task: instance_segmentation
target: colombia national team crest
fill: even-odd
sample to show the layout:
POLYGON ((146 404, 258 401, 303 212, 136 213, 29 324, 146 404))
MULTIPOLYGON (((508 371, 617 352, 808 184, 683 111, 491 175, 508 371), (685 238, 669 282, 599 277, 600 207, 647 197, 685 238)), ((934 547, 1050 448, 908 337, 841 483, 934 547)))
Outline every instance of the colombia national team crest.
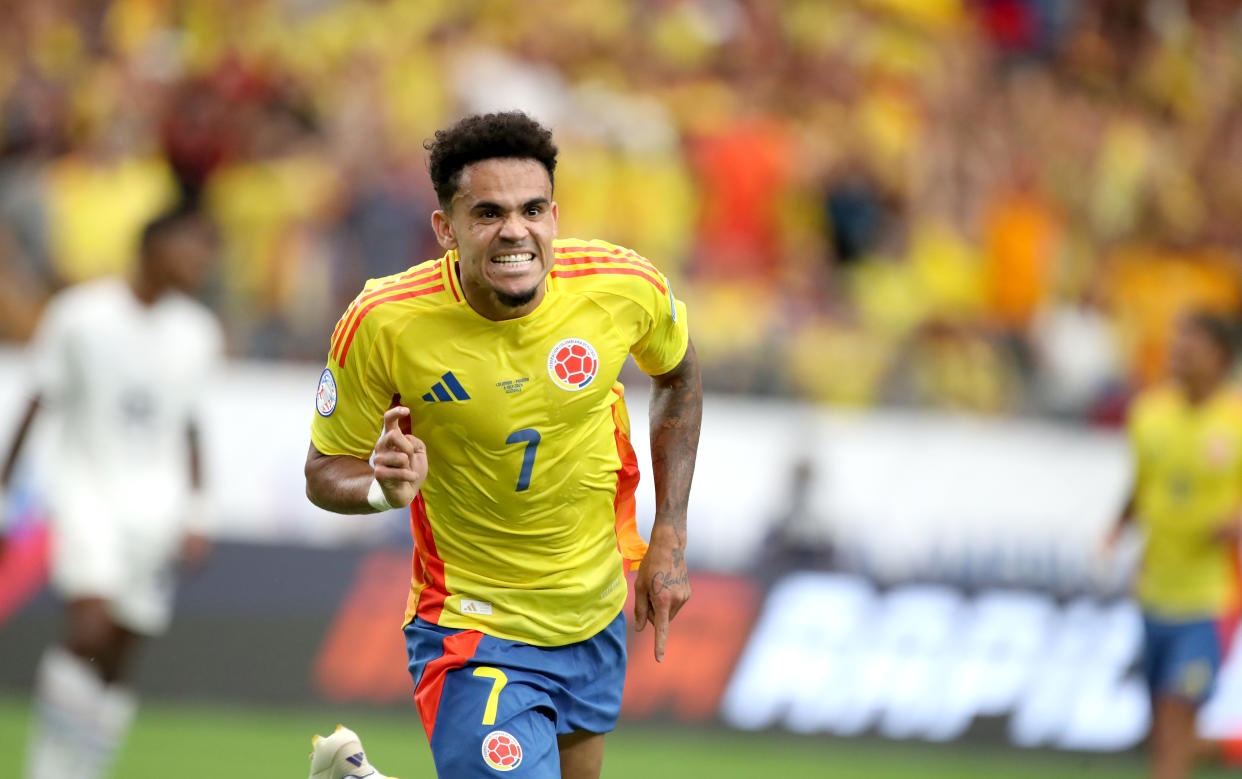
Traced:
POLYGON ((316 395, 316 409, 321 416, 328 417, 334 412, 337 402, 337 386, 331 370, 325 368, 321 375, 316 395))
POLYGON ((594 380, 599 370, 599 358, 594 348, 585 340, 577 338, 566 338, 557 343, 550 352, 547 365, 549 374, 555 384, 566 390, 577 391, 585 388, 594 380))
POLYGON ((498 730, 489 733, 483 738, 482 751, 483 759, 489 767, 501 772, 506 772, 516 769, 522 761, 522 749, 517 739, 506 731, 498 730))

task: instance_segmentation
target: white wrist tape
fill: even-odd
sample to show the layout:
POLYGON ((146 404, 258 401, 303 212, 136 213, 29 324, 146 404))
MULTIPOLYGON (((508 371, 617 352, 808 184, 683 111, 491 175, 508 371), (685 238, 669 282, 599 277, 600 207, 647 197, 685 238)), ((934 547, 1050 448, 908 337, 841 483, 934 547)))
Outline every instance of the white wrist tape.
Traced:
POLYGON ((369 505, 377 511, 381 512, 391 510, 395 507, 388 502, 380 484, 377 479, 372 480, 368 493, 367 500, 369 505))

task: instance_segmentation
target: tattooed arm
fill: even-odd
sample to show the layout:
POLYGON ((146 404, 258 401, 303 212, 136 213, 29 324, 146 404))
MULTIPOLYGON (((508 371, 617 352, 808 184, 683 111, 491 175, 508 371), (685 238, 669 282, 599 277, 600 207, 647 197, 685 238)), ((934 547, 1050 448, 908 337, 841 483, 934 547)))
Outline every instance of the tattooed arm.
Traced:
POLYGON ((648 551, 641 564, 636 581, 635 626, 640 632, 650 620, 655 630, 655 659, 662 662, 670 622, 691 595, 685 559, 687 503, 694 469, 701 422, 702 398, 700 373, 694 346, 689 343, 683 361, 669 373, 654 377, 649 415, 652 464, 657 508, 648 551))

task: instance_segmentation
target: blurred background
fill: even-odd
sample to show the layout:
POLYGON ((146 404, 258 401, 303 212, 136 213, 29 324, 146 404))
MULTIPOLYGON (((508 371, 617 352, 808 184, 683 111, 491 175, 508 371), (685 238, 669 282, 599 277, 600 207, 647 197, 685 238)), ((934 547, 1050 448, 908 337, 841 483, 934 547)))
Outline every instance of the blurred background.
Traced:
MULTIPOLYGON (((330 727, 352 705, 400 759, 426 762, 395 626, 408 581, 408 536, 402 516, 366 522, 322 514, 303 499, 301 475, 312 397, 333 324, 365 281, 440 255, 428 222, 434 203, 422 143, 462 114, 520 107, 553 127, 562 152, 555 183, 563 237, 601 238, 633 248, 663 269, 688 307, 708 394, 701 460, 692 509, 690 560, 701 573, 663 668, 637 638, 619 742, 664 752, 670 775, 760 776, 743 761, 789 759, 786 775, 1028 775, 1134 775, 1149 707, 1135 667, 1142 626, 1127 593, 1133 554, 1102 562, 1095 550, 1123 503, 1131 475, 1120 427, 1132 396, 1161 378, 1174 318, 1187 307, 1242 313, 1242 3, 1237 0, 596 0, 590 3, 482 0, 6 0, 0 14, 0 392, 19 399, 28 389, 22 352, 48 296, 67 285, 129 270, 141 225, 177 201, 197 202, 219 225, 223 248, 207 298, 227 328, 230 362, 213 389, 206 436, 221 542, 213 567, 186 585, 173 633, 149 650, 140 686, 156 703, 123 758, 122 775, 140 777, 180 721, 185 733, 244 731, 281 772, 304 770, 281 706, 298 705, 330 727), (361 631, 378 646, 359 667, 341 638, 361 631)), ((47 467, 28 457, 9 505, 15 543, 0 568, 0 695, 19 741, 34 658, 58 621, 42 582, 41 499, 47 467)), ((1199 726, 1206 734, 1242 734, 1242 668, 1231 663, 1199 726)), ((625 373, 640 409, 644 379, 625 373)))

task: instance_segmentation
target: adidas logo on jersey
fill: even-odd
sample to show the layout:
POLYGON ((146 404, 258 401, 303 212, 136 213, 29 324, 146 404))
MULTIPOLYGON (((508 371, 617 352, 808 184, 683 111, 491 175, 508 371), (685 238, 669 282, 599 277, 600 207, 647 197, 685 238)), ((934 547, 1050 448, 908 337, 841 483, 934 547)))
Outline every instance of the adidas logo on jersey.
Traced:
POLYGON ((422 396, 422 400, 429 402, 446 402, 456 400, 461 401, 470 400, 471 398, 450 370, 441 377, 442 381, 436 382, 430 391, 422 396))

